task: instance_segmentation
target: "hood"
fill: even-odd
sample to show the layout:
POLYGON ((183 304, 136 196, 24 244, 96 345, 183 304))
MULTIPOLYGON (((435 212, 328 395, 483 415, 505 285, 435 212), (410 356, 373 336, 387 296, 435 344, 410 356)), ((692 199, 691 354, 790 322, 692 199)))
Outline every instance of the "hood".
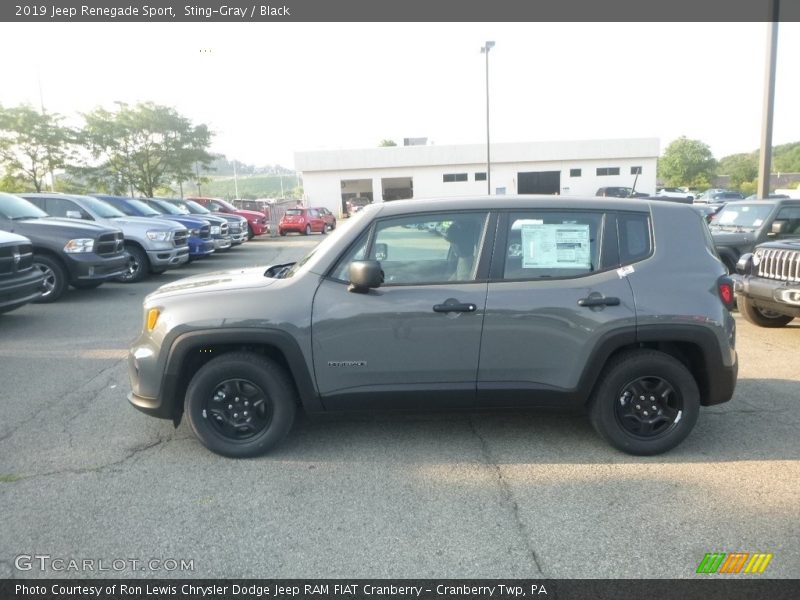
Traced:
POLYGON ((758 248, 771 249, 782 249, 787 250, 800 251, 800 236, 796 239, 788 239, 779 241, 767 242, 759 245, 758 248))
POLYGON ((208 224, 209 221, 198 216, 188 215, 181 215, 163 214, 148 220, 152 221, 154 219, 165 220, 167 221, 176 222, 184 225, 188 228, 198 228, 208 224))
POLYGON ((267 217, 263 213, 255 211, 243 209, 237 209, 235 214, 245 217, 249 220, 256 219, 262 219, 267 217))
POLYGON ((231 290, 261 288, 274 284, 276 279, 268 278, 264 276, 267 266, 208 273, 184 278, 162 286, 147 296, 146 303, 155 303, 166 298, 209 292, 226 292, 231 290))
POLYGON ((43 217, 44 218, 24 219, 11 221, 12 232, 29 237, 37 234, 43 236, 61 236, 73 238, 78 236, 95 237, 101 234, 116 232, 120 230, 94 223, 67 218, 43 217))
POLYGON ((108 219, 109 222, 117 224, 122 228, 126 226, 132 226, 152 228, 155 226, 162 225, 172 230, 177 229, 174 222, 169 222, 164 223, 165 219, 160 216, 158 217, 148 217, 126 216, 108 219))

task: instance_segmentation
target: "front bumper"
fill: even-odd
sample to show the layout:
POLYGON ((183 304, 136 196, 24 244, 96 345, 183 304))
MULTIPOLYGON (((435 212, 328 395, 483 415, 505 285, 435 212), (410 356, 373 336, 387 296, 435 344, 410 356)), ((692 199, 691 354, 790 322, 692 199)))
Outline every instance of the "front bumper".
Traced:
POLYGON ((232 243, 230 236, 226 237, 215 237, 213 240, 214 246, 216 250, 222 250, 227 249, 231 247, 232 243))
POLYGON ((66 258, 66 262, 70 275, 70 281, 106 281, 123 275, 129 271, 129 261, 127 253, 123 253, 110 257, 105 257, 92 253, 80 253, 66 254, 61 255, 66 258))
POLYGON ((188 262, 189 256, 189 245, 176 248, 161 250, 148 250, 147 253, 151 266, 157 268, 166 268, 178 266, 188 262))
POLYGON ((266 222, 254 221, 247 221, 250 227, 254 236, 262 235, 268 232, 269 230, 268 224, 266 222))
POLYGON ((195 238, 189 237, 189 255, 192 257, 199 257, 212 254, 215 250, 215 245, 213 240, 207 239, 195 238))
POLYGON ((42 293, 43 276, 41 272, 36 269, 31 269, 30 272, 7 281, 0 280, 0 313, 7 312, 39 298, 42 293))
POLYGON ((800 317, 800 283, 796 283, 751 276, 733 276, 735 292, 737 296, 745 297, 758 307, 763 309, 772 311, 789 316, 800 317))

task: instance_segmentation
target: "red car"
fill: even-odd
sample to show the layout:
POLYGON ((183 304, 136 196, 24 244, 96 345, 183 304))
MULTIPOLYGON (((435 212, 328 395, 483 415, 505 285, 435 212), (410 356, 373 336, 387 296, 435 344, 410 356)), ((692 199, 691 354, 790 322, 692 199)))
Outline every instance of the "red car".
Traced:
POLYGON ((308 235, 312 232, 317 232, 325 234, 328 228, 327 223, 317 209, 311 208, 292 208, 286 210, 279 224, 279 234, 284 237, 287 232, 294 232, 308 235))
POLYGON ((316 207, 316 209, 327 225, 328 231, 333 231, 336 227, 337 222, 334 215, 331 211, 326 208, 322 207, 316 207))
POLYGON ((191 200, 200 204, 213 212, 233 214, 243 217, 248 221, 248 240, 256 236, 261 235, 269 231, 268 219, 266 215, 258 211, 239 209, 230 203, 222 199, 217 198, 199 197, 187 197, 186 200, 191 200))

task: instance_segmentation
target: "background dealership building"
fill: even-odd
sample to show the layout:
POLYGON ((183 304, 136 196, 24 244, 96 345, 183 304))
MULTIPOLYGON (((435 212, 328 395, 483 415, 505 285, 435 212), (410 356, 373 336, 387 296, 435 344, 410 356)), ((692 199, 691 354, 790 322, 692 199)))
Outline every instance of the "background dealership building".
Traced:
MULTIPOLYGON (((316 151, 296 152, 295 168, 302 173, 305 201, 307 206, 325 206, 337 214, 342 211, 347 201, 358 198, 374 202, 435 197, 460 197, 487 194, 486 146, 481 144, 441 146, 425 144, 424 139, 405 139, 405 145, 354 150, 316 151)), ((493 195, 512 194, 556 194, 574 196, 594 196, 599 187, 616 186, 632 187, 636 181, 636 190, 651 194, 655 193, 659 140, 654 138, 491 144, 491 191, 493 195)))

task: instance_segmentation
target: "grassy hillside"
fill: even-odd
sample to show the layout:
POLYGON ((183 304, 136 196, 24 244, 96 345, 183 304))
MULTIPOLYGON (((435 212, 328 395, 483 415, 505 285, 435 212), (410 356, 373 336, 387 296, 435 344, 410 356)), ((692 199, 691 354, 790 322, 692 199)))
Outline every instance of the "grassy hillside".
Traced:
MULTIPOLYGON (((281 177, 277 176, 257 175, 255 176, 239 176, 238 181, 239 197, 244 199, 267 198, 281 198, 281 177)), ((236 197, 234 177, 212 177, 210 182, 201 186, 202 195, 230 199, 236 197)), ((290 197, 297 196, 297 178, 293 176, 283 176, 283 197, 290 197)), ((196 189, 184 186, 185 193, 195 193, 196 189)))

